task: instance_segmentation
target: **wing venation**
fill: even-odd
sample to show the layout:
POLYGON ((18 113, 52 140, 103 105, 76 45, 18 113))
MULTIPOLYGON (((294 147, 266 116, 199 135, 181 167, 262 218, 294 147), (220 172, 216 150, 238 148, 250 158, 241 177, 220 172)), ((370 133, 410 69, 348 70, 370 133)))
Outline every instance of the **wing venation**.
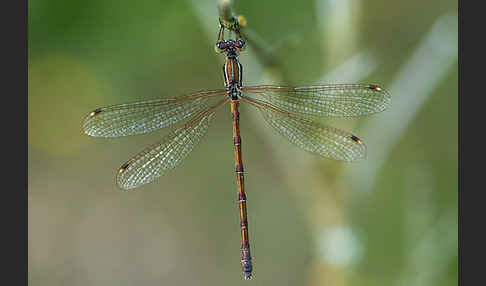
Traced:
POLYGON ((252 104, 258 108, 266 121, 272 128, 292 143, 309 152, 318 154, 324 157, 336 160, 348 161, 349 162, 363 159, 366 155, 366 146, 358 137, 348 132, 318 123, 309 119, 300 117, 282 110, 274 106, 269 105, 264 102, 249 98, 242 98, 246 101, 252 104))
POLYGON ((312 117, 348 117, 369 115, 380 112, 386 109, 390 102, 391 98, 390 94, 385 90, 379 86, 366 84, 335 84, 331 85, 325 85, 298 87, 264 86, 246 87, 241 90, 250 96, 256 97, 260 100, 270 103, 280 109, 290 112, 312 117))
POLYGON ((92 112, 84 119, 82 128, 85 133, 91 136, 98 137, 117 137, 148 133, 181 122, 190 118, 201 111, 208 109, 208 100, 217 95, 223 95, 226 90, 215 90, 211 91, 201 92, 178 98, 168 98, 137 102, 116 105, 97 109, 92 112))

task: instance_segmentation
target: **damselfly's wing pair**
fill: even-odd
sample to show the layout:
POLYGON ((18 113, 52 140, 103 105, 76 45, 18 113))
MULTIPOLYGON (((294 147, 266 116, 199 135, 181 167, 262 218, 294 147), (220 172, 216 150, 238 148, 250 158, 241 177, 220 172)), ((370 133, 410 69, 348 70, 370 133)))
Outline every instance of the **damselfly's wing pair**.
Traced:
MULTIPOLYGON (((117 175, 117 184, 122 188, 128 190, 150 182, 178 165, 191 152, 208 130, 214 113, 222 106, 232 100, 228 98, 226 89, 203 91, 176 98, 161 99, 116 105, 95 110, 86 117, 83 123, 83 129, 86 134, 97 137, 117 137, 147 133, 166 127, 176 127, 160 141, 150 146, 122 165, 117 175)), ((368 115, 383 111, 390 102, 390 94, 376 85, 360 84, 334 84, 318 86, 291 87, 271 86, 253 86, 241 88, 241 100, 259 109, 265 120, 269 125, 288 140, 305 150, 334 160, 353 161, 363 158, 367 148, 359 138, 345 131, 318 123, 320 117, 351 117, 368 115)))

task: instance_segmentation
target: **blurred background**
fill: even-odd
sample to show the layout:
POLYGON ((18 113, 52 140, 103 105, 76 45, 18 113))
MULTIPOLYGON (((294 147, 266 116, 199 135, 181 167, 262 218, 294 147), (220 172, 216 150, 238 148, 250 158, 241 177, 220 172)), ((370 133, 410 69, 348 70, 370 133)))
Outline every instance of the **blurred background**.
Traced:
POLYGON ((368 147, 367 159, 358 163, 337 162, 306 153, 275 134, 258 112, 242 103, 241 122, 249 217, 250 241, 254 258, 254 279, 249 282, 240 280, 240 239, 230 107, 219 111, 207 135, 183 164, 155 182, 126 193, 116 187, 114 177, 121 164, 167 133, 163 131, 148 135, 115 139, 90 138, 81 132, 81 122, 88 113, 97 107, 153 98, 178 96, 200 90, 223 88, 222 57, 213 51, 218 29, 218 0, 69 1, 38 0, 29 2, 29 66, 28 83, 29 285, 290 285, 457 285, 458 100, 457 35, 457 1, 258 0, 234 1, 234 12, 245 16, 250 34, 259 38, 276 62, 270 66, 252 45, 240 58, 244 71, 243 80, 246 85, 284 82, 297 85, 324 83, 377 83, 392 93, 392 104, 385 112, 364 118, 331 120, 327 124, 351 131, 362 139, 368 147))

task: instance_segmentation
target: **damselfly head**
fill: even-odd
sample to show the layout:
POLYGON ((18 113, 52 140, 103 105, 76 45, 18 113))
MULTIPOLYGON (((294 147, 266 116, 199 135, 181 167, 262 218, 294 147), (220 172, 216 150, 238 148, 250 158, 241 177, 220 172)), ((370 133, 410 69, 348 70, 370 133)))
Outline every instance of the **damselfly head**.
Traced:
POLYGON ((223 53, 228 55, 231 54, 237 54, 237 53, 245 50, 246 46, 245 40, 239 39, 238 40, 234 40, 218 41, 215 46, 215 51, 218 53, 223 53))

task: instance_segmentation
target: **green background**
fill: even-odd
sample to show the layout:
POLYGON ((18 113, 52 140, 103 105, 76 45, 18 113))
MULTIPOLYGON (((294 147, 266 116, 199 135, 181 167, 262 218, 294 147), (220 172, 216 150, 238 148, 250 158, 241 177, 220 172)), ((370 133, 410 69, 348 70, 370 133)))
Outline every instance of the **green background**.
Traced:
POLYGON ((356 163, 335 162, 300 150, 275 134, 256 111, 242 104, 241 128, 248 200, 250 241, 254 258, 254 281, 248 282, 240 280, 239 250, 240 242, 230 107, 219 111, 207 135, 181 166, 160 179, 133 192, 123 192, 116 187, 114 177, 123 162, 164 135, 164 131, 142 136, 114 139, 91 138, 81 132, 81 123, 84 116, 97 107, 160 97, 175 97, 199 90, 223 88, 222 57, 214 52, 218 23, 217 1, 34 0, 29 2, 28 144, 29 224, 29 285, 237 285, 247 283, 261 285, 457 285, 457 243, 458 135, 457 3, 453 1, 258 0, 234 1, 234 11, 245 16, 249 31, 258 36, 279 61, 277 67, 267 67, 251 45, 240 58, 244 69, 244 83, 250 85, 285 81, 297 85, 348 82, 379 83, 392 93, 392 104, 385 112, 365 118, 331 120, 329 124, 356 133, 368 146, 367 160, 356 163))

